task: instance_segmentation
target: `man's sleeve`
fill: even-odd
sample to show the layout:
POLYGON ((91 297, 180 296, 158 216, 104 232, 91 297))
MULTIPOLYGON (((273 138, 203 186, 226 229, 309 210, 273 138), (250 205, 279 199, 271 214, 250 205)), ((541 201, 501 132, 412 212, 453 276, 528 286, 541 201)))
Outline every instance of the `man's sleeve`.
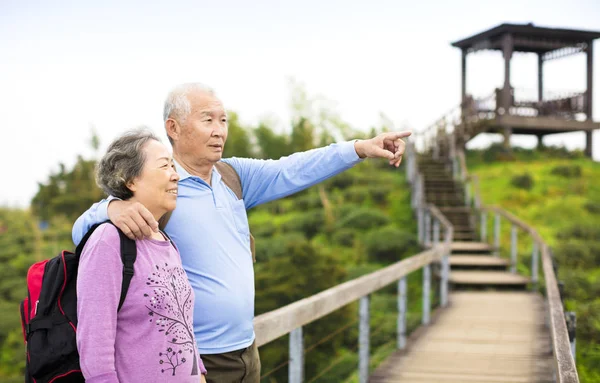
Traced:
POLYGON ((119 238, 116 228, 111 225, 104 225, 96 230, 83 250, 79 265, 77 281, 77 346, 80 356, 80 366, 87 383, 118 383, 115 364, 115 343, 117 328, 117 314, 122 282, 122 262, 120 257, 119 238))
POLYGON ((354 148, 354 141, 329 145, 325 147, 297 153, 277 160, 263 160, 236 158, 224 160, 235 168, 240 177, 243 190, 243 198, 247 209, 269 201, 287 196, 307 188, 350 168, 361 161, 354 148))
POLYGON ((75 245, 77 246, 83 237, 93 225, 108 220, 108 213, 107 211, 109 202, 116 198, 110 197, 93 204, 92 207, 82 214, 76 221, 72 229, 72 239, 75 245))

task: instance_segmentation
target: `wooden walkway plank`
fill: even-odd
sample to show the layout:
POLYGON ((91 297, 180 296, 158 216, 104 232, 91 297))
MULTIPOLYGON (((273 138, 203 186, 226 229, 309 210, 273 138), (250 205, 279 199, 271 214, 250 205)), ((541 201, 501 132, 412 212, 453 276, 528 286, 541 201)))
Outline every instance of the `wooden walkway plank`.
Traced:
POLYGON ((495 382, 549 382, 552 378, 552 360, 549 337, 544 322, 544 308, 543 299, 538 293, 524 292, 455 292, 450 295, 451 303, 407 350, 397 352, 373 373, 369 382, 376 383, 391 382, 412 383, 495 382))

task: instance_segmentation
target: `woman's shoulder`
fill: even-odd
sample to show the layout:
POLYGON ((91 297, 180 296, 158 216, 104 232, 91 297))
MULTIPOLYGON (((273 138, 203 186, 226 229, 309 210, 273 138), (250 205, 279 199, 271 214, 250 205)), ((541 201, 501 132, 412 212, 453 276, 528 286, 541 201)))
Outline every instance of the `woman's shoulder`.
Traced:
POLYGON ((118 230, 114 225, 108 222, 105 222, 98 226, 90 236, 87 241, 84 247, 83 251, 85 252, 86 250, 99 245, 104 246, 114 247, 115 249, 120 251, 120 240, 118 230))

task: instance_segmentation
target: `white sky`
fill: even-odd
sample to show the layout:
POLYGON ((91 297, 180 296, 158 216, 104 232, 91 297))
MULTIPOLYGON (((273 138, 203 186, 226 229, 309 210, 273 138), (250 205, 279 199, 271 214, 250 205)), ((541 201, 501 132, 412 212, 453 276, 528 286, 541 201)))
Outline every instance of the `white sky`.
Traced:
MULTIPOLYGON (((468 0, 438 1, 363 0, 243 1, 224 0, 216 1, 52 1, 0 0, 0 153, 2 185, 0 189, 0 205, 27 206, 38 186, 61 162, 72 166, 78 153, 89 157, 90 126, 95 126, 101 138, 102 149, 121 132, 144 123, 165 138, 162 128, 162 103, 169 89, 180 82, 201 81, 215 88, 228 109, 238 112, 243 122, 253 124, 265 116, 275 116, 285 127, 290 116, 287 78, 292 77, 305 84, 310 95, 322 95, 335 102, 341 117, 355 127, 367 129, 379 124, 382 111, 399 126, 405 125, 420 131, 460 102, 460 52, 449 43, 506 22, 535 24, 541 26, 600 30, 600 1, 492 1, 468 0)), ((481 53, 469 57, 469 93, 486 95, 503 82, 503 65, 500 53, 481 53)), ((546 89, 585 91, 585 57, 581 55, 546 63, 546 89)), ((534 91, 537 86, 537 56, 520 54, 512 62, 512 85, 534 91)), ((595 42, 594 116, 600 120, 600 42, 595 42)), ((569 148, 584 147, 583 134, 547 136, 545 144, 565 143, 569 148)), ((600 160, 600 133, 594 135, 595 158, 600 160)), ((516 142, 531 147, 535 140, 524 138, 516 142)))

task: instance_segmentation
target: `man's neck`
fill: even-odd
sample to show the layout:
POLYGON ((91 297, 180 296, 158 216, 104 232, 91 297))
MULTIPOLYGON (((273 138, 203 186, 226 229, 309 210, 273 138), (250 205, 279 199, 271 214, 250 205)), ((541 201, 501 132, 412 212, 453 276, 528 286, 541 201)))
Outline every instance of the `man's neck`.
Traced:
POLYGON ((208 161, 204 161, 200 164, 189 161, 185 158, 178 155, 174 153, 174 158, 180 166, 181 166, 191 175, 200 177, 203 180, 210 186, 211 182, 212 171, 214 164, 208 161))

